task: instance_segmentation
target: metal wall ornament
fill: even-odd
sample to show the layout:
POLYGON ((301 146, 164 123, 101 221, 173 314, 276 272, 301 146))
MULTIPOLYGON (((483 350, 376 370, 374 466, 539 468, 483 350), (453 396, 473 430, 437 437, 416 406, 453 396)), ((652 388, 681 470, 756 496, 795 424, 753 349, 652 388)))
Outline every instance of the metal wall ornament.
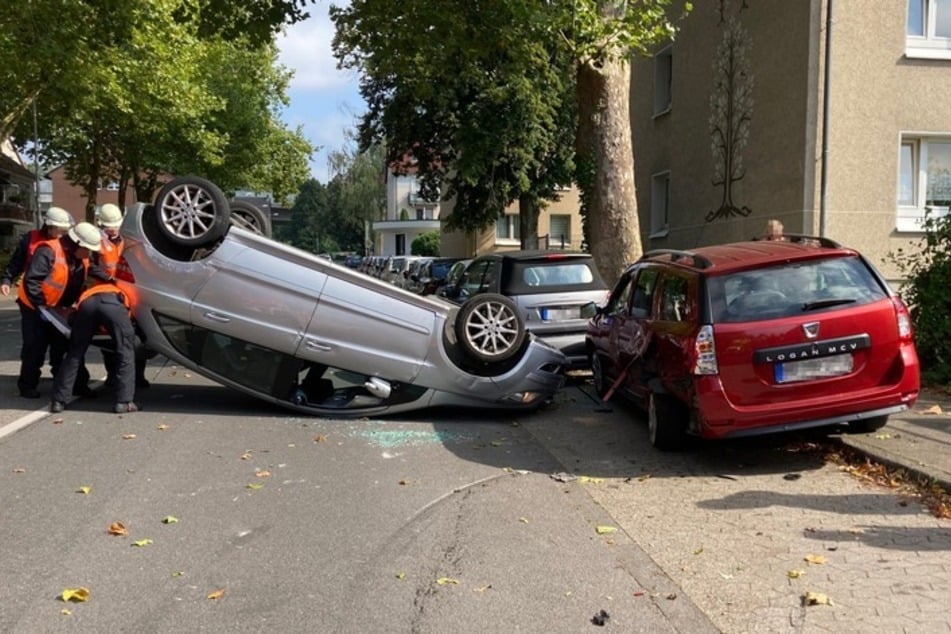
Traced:
POLYGON ((722 195, 718 208, 709 212, 705 218, 706 222, 734 217, 748 217, 753 211, 748 207, 734 202, 733 185, 744 178, 743 151, 748 142, 753 108, 752 92, 754 84, 750 61, 751 39, 736 15, 748 7, 745 0, 736 12, 728 11, 732 4, 732 0, 721 0, 720 13, 723 36, 714 58, 713 72, 714 84, 710 97, 710 116, 709 123, 714 167, 712 185, 721 189, 722 195))

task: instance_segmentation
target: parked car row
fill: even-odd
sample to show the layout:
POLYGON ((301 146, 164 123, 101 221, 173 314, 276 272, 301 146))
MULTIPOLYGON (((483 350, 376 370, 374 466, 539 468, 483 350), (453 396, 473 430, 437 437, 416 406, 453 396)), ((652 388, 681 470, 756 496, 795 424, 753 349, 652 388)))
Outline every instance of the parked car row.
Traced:
POLYGON ((433 295, 446 283, 450 269, 461 259, 445 257, 429 257, 406 255, 397 256, 366 256, 355 269, 419 295, 433 295))
POLYGON ((229 203, 213 183, 187 176, 165 185, 154 205, 134 204, 122 225, 127 242, 119 277, 124 288, 136 301, 135 316, 150 349, 227 386, 298 411, 334 417, 393 413, 441 405, 531 410, 550 400, 565 382, 565 369, 589 365, 594 389, 604 401, 622 395, 647 411, 650 442, 663 451, 680 448, 689 437, 715 439, 842 424, 854 431, 873 431, 915 403, 919 390, 919 367, 908 308, 864 256, 825 238, 786 235, 777 240, 756 240, 694 249, 651 251, 627 268, 609 292, 589 254, 552 251, 520 251, 482 255, 468 262, 393 258, 379 266, 381 272, 406 273, 407 289, 367 270, 362 273, 274 241, 231 220, 229 203), (444 273, 449 283, 432 298, 411 288, 444 273))

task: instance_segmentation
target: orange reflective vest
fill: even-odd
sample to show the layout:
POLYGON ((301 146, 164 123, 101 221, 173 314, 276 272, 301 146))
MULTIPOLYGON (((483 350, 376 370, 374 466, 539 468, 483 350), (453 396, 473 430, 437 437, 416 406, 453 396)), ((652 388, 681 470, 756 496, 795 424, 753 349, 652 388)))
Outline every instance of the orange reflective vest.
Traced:
MULTIPOLYGON (((53 249, 54 259, 52 267, 42 285, 42 292, 47 306, 55 307, 65 291, 68 282, 70 269, 65 251, 59 238, 42 242, 32 247, 31 256, 42 243, 53 249)), ((28 297, 26 279, 18 286, 18 298, 23 305, 35 310, 35 307, 28 297)), ((88 266, 88 260, 83 260, 84 267, 88 266)))
POLYGON ((105 232, 102 233, 101 248, 99 255, 99 263, 102 271, 112 279, 116 276, 118 265, 124 246, 124 242, 120 236, 119 242, 113 242, 105 232))
POLYGON ((94 295, 104 293, 113 293, 118 294, 122 302, 130 312, 131 316, 132 308, 132 304, 127 294, 114 283, 110 282, 104 282, 88 288, 79 296, 78 304, 80 304, 85 300, 94 295))

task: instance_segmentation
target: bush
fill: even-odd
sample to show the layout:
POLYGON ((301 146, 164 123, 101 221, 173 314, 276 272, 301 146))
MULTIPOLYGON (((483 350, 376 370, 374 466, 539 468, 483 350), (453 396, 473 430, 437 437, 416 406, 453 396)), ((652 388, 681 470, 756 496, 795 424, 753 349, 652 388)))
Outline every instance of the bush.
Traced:
POLYGON ((916 346, 922 366, 922 374, 926 382, 946 384, 951 383, 951 217, 937 218, 927 215, 924 223, 925 235, 921 242, 921 249, 907 252, 902 249, 888 256, 896 264, 906 279, 902 294, 910 309, 915 331, 916 346))
POLYGON ((434 257, 439 256, 441 235, 439 231, 433 231, 422 234, 413 240, 411 246, 411 253, 414 255, 434 257))

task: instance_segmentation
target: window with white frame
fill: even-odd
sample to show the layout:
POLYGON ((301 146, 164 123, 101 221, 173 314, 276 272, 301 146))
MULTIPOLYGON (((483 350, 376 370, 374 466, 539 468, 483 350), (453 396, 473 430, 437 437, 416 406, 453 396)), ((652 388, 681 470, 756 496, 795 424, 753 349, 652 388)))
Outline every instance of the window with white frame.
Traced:
POLYGON ((652 175, 651 180, 650 203, 651 214, 650 237, 666 237, 669 227, 668 215, 669 201, 670 171, 665 171, 652 175))
POLYGON ((656 116, 667 112, 671 109, 672 93, 671 89, 672 75, 672 46, 668 46, 656 54, 654 58, 654 115, 656 116))
POLYGON ((505 214, 496 221, 496 242, 516 241, 520 242, 519 218, 519 214, 505 214))
POLYGON ((951 0, 908 0, 906 30, 906 57, 917 58, 951 59, 951 0))
POLYGON ((567 214, 551 214, 549 220, 549 248, 571 248, 571 216, 567 214))
POLYGON ((925 216, 946 215, 951 207, 951 135, 944 137, 920 137, 904 136, 900 144, 896 227, 897 231, 921 231, 925 216))

